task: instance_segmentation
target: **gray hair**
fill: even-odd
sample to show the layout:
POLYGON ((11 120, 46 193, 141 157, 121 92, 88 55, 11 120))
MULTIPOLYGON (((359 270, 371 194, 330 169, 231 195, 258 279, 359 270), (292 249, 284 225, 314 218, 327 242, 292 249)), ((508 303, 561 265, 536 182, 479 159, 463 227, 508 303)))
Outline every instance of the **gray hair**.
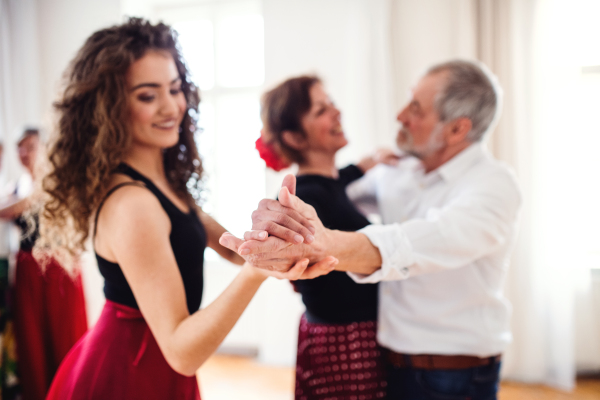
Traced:
POLYGON ((427 75, 443 72, 448 72, 448 78, 443 89, 436 95, 435 107, 439 114, 441 121, 449 121, 459 118, 468 118, 472 124, 472 128, 467 137, 471 142, 481 141, 496 116, 499 104, 500 87, 494 84, 495 79, 485 66, 468 61, 456 60, 435 65, 427 71, 427 75))

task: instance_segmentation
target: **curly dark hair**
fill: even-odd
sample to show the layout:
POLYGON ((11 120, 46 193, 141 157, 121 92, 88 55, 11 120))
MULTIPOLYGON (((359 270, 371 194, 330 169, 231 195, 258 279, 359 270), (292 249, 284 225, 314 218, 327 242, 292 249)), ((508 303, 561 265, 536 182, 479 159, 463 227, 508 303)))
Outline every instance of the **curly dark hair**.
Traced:
POLYGON ((49 172, 42 181, 42 188, 46 197, 41 216, 41 238, 38 248, 57 251, 67 250, 72 256, 83 250, 90 231, 91 217, 108 189, 112 174, 124 158, 131 144, 131 136, 127 130, 128 106, 126 91, 126 74, 130 66, 150 51, 165 51, 172 55, 182 82, 181 88, 185 96, 187 108, 179 129, 179 141, 175 146, 164 150, 164 167, 167 178, 173 190, 191 205, 200 196, 202 165, 194 139, 198 114, 199 95, 196 87, 191 80, 178 43, 177 34, 171 27, 162 23, 154 24, 139 18, 130 18, 123 24, 100 30, 90 36, 75 57, 65 75, 66 85, 62 98, 54 104, 59 116, 57 132, 49 150, 49 172))
POLYGON ((293 162, 300 163, 304 162, 304 157, 300 151, 287 145, 283 139, 283 132, 290 131, 306 135, 302 126, 302 118, 309 112, 311 105, 310 90, 316 83, 321 83, 321 79, 314 75, 303 75, 294 78, 290 78, 263 94, 261 101, 261 116, 267 141, 276 144, 276 148, 282 153, 284 157, 293 162))

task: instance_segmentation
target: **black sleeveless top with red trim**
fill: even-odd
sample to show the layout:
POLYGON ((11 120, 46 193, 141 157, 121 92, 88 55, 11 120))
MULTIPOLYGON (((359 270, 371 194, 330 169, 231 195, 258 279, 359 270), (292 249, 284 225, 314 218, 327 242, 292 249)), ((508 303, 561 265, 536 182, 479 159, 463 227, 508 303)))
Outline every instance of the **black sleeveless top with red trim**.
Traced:
MULTIPOLYGON (((195 210, 191 207, 189 212, 185 213, 176 206, 147 178, 126 164, 120 164, 117 171, 132 178, 136 182, 127 182, 116 186, 109 191, 100 205, 96 214, 96 222, 101 208, 107 197, 120 187, 127 185, 135 185, 144 186, 154 194, 167 214, 171 222, 170 242, 184 285, 188 309, 191 314, 198 310, 201 302, 203 289, 203 269, 204 251, 207 241, 207 236, 204 228, 195 210)), ((96 253, 96 258, 100 272, 105 279, 104 292, 106 299, 134 308, 139 309, 132 291, 119 265, 103 258, 96 253)))

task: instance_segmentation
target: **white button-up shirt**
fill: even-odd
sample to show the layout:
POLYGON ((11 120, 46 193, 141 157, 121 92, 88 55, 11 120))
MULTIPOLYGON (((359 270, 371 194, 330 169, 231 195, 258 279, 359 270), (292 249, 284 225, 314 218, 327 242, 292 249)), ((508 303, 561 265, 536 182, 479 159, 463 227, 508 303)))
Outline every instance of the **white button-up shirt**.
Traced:
POLYGON ((370 275, 349 274, 355 281, 365 283, 380 282, 378 339, 381 345, 399 353, 490 356, 501 353, 511 339, 509 324, 510 305, 501 291, 516 237, 521 195, 514 176, 505 165, 493 159, 481 144, 473 144, 437 169, 425 175, 420 162, 413 158, 403 160, 397 167, 378 166, 348 188, 348 194, 359 206, 361 202, 376 202, 383 224, 369 226, 361 230, 379 250, 383 261, 380 269, 370 275))

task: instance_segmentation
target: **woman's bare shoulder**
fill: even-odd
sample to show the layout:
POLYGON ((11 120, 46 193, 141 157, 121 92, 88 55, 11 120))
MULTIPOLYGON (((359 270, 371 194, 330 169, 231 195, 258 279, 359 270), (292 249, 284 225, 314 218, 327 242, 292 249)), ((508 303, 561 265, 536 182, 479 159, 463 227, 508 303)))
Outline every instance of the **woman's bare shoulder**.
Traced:
POLYGON ((157 223, 166 227, 170 230, 170 222, 168 216, 162 207, 158 199, 142 182, 133 180, 128 176, 120 174, 116 174, 111 181, 105 198, 100 210, 98 225, 105 225, 111 230, 118 226, 127 225, 129 231, 134 231, 147 226, 150 221, 151 226, 157 223))
MULTIPOLYGON (((171 227, 169 218, 155 195, 143 185, 126 184, 114 190, 104 201, 98 215, 95 239, 96 251, 109 261, 116 262, 114 249, 119 243, 131 243, 137 238, 146 237, 154 232, 162 236, 168 237, 171 227)), ((116 177, 110 184, 108 193, 122 183, 129 182, 136 182, 128 178, 116 177)))
POLYGON ((134 181, 130 179, 115 179, 115 183, 110 185, 107 193, 110 193, 106 198, 102 207, 107 214, 114 215, 117 219, 124 218, 128 219, 135 216, 142 215, 149 215, 156 216, 162 214, 166 215, 158 199, 142 182, 134 181))

